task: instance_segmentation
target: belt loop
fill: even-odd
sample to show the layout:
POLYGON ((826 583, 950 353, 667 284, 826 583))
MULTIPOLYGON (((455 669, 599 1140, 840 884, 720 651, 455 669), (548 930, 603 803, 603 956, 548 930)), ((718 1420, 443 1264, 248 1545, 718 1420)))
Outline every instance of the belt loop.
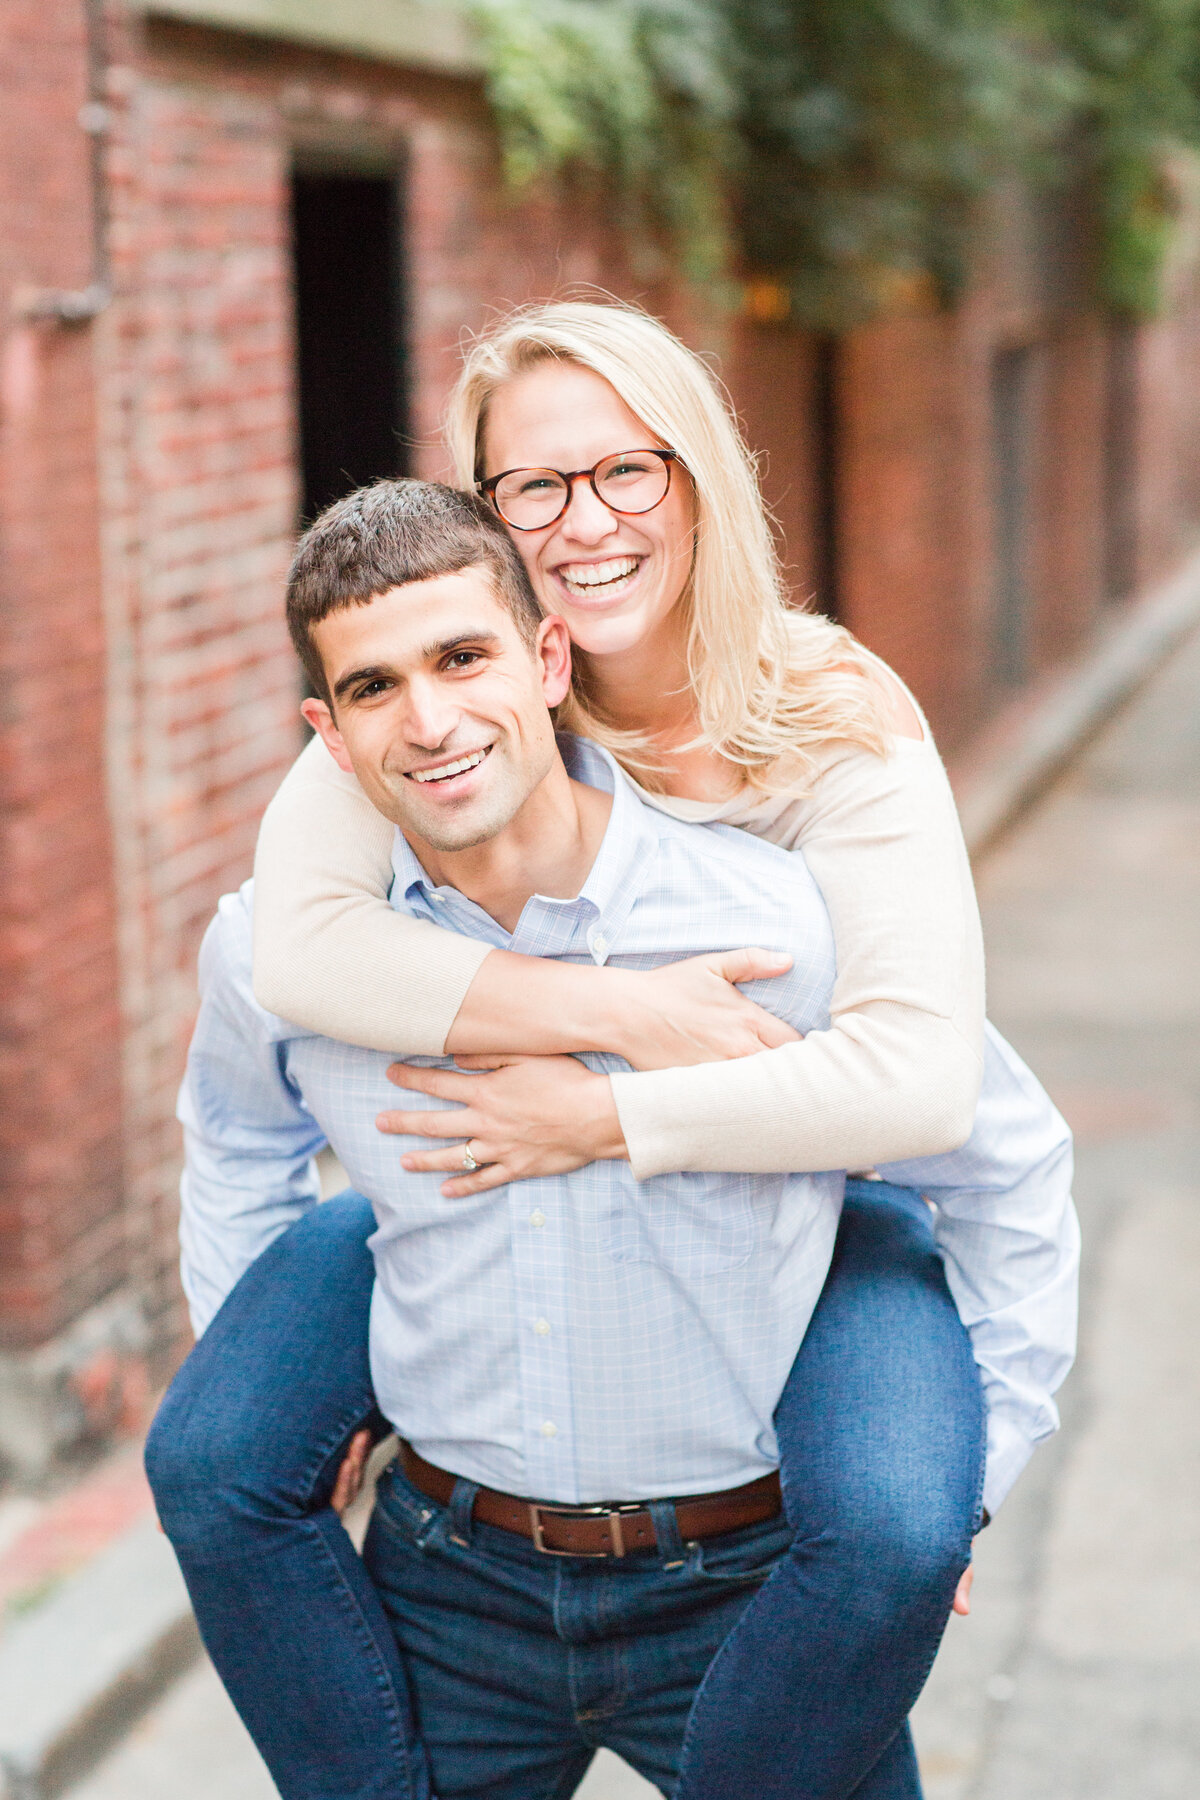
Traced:
POLYGON ((455 1481, 448 1507, 448 1522, 451 1534, 455 1541, 469 1545, 472 1540, 472 1514, 479 1485, 459 1476, 455 1481))
POLYGON ((664 1565, 671 1566, 683 1563, 686 1559, 686 1552, 679 1528, 675 1504, 669 1500, 654 1500, 646 1504, 654 1526, 657 1549, 664 1565))

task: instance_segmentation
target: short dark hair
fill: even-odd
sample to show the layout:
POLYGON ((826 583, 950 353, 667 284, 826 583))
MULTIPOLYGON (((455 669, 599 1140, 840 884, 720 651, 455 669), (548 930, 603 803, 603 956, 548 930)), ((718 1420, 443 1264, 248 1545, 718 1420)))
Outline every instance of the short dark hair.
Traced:
POLYGON ((394 588, 475 567, 486 570, 500 599, 531 646, 543 615, 518 552, 499 519, 480 498, 438 483, 406 478, 379 480, 331 504, 304 533, 296 547, 287 582, 287 621, 292 640, 315 694, 333 704, 320 653, 312 637, 312 627, 335 611, 369 602, 394 588))

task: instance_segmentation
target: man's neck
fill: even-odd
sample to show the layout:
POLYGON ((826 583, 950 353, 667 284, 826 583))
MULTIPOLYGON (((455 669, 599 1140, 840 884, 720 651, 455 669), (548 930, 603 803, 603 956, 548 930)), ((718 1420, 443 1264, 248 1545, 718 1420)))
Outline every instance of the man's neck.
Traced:
POLYGON ((527 901, 535 893, 557 898, 573 898, 581 891, 598 853, 611 812, 612 796, 569 778, 560 761, 539 785, 515 817, 497 836, 467 850, 439 853, 422 840, 404 834, 427 874, 437 886, 452 886, 483 909, 511 934, 527 901))

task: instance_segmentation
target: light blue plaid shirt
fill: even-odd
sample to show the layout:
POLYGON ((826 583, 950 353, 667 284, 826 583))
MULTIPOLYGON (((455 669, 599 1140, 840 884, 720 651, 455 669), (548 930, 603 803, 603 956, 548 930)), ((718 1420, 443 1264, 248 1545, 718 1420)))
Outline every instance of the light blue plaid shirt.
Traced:
MULTIPOLYGON (((179 1106, 187 1144, 182 1226, 184 1284, 199 1333, 252 1258, 318 1197, 314 1155, 327 1141, 377 1213, 370 1359, 380 1408, 428 1460, 494 1488, 562 1502, 649 1498, 734 1487, 777 1465, 772 1413, 828 1271, 842 1198, 844 1175, 679 1174, 638 1182, 620 1160, 448 1202, 439 1193, 442 1176, 406 1174, 398 1160, 412 1142, 378 1133, 374 1116, 397 1100, 384 1072, 391 1058, 306 1032, 259 1008, 251 989, 251 889, 223 899, 200 954, 202 1003, 179 1106)), ((685 824, 644 805, 605 754, 582 742, 567 746, 576 776, 613 792, 613 810, 595 863, 576 899, 531 898, 511 936, 456 889, 434 888, 397 832, 393 907, 522 953, 637 968, 752 943, 789 952, 791 973, 746 990, 802 1032, 827 1028, 835 968, 830 921, 803 859, 730 827, 685 824)), ((983 1371, 991 1418, 987 1504, 994 1509, 1036 1442, 1058 1423, 1051 1395, 1071 1361, 1076 1244, 1069 1195, 1069 1134, 1032 1076, 993 1033, 977 1129, 962 1151, 887 1171, 930 1195, 949 1276, 983 1371)), ((586 1056, 595 1069, 625 1068, 618 1057, 586 1056)), ((438 1109, 446 1103, 411 1094, 404 1104, 438 1109)))

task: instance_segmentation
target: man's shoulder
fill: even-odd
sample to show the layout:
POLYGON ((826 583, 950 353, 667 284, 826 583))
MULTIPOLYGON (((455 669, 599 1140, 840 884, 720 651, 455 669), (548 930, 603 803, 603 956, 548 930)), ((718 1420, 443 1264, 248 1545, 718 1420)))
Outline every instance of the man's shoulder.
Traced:
POLYGON ((205 932, 200 951, 200 975, 202 987, 209 980, 243 978, 249 981, 252 974, 253 878, 249 878, 236 890, 219 897, 216 911, 205 932))
POLYGON ((255 998, 253 987, 253 878, 249 878, 236 890, 221 897, 201 943, 198 968, 201 999, 228 1012, 236 1012, 245 1025, 255 1027, 265 1039, 278 1040, 309 1034, 298 1026, 267 1011, 255 998))
POLYGON ((737 826, 683 819, 652 804, 643 796, 609 753, 586 738, 561 733, 558 740, 572 777, 611 791, 620 785, 624 803, 636 809, 640 828, 683 858, 694 857, 697 862, 736 873, 750 871, 771 872, 774 886, 793 878, 800 887, 812 882, 802 857, 737 826))
POLYGON ((720 822, 699 822, 682 820, 648 806, 644 810, 654 818, 654 830, 665 857, 678 864, 692 860, 697 868, 718 881, 766 883, 771 893, 805 892, 816 886, 801 853, 789 851, 742 828, 720 822))

